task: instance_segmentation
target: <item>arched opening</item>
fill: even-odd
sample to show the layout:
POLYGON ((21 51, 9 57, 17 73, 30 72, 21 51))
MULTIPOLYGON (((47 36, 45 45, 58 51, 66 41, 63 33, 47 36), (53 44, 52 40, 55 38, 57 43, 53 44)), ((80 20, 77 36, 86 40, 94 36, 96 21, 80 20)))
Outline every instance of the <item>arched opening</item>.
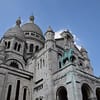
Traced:
POLYGON ((100 88, 97 88, 96 90, 96 94, 97 100, 100 100, 100 88))
POLYGON ((90 88, 88 84, 83 84, 81 88, 82 94, 82 100, 89 100, 90 96, 90 88))
POLYGON ((12 87, 13 86, 9 85, 7 95, 7 99, 5 100, 10 100, 11 95, 11 91, 12 87))
POLYGON ((74 55, 71 57, 71 61, 74 62, 75 62, 76 58, 74 55))
POLYGON ((7 49, 7 42, 5 40, 5 45, 7 49))
POLYGON ((15 99, 16 100, 20 99, 19 98, 20 85, 20 80, 17 80, 16 92, 15 99))
POLYGON ((35 52, 37 52, 39 50, 39 46, 36 46, 35 48, 35 52))
POLYGON ((16 50, 18 45, 17 41, 14 46, 14 50, 16 50))
POLYGON ((20 43, 18 46, 18 51, 20 51, 21 45, 20 43))
POLYGON ((61 66, 61 62, 59 60, 59 68, 63 67, 61 66))
POLYGON ((25 87, 24 89, 23 96, 23 100, 26 100, 27 93, 27 89, 25 87))
POLYGON ((33 52, 33 49, 34 45, 32 44, 30 44, 30 48, 29 51, 32 52, 33 52))
POLYGON ((10 41, 8 41, 8 45, 7 47, 9 50, 10 46, 10 41))
POLYGON ((61 86, 62 87, 58 88, 56 96, 56 100, 68 100, 67 96, 67 92, 65 87, 61 86))
POLYGON ((13 61, 13 62, 10 63, 10 66, 17 68, 18 68, 18 64, 17 63, 13 61))

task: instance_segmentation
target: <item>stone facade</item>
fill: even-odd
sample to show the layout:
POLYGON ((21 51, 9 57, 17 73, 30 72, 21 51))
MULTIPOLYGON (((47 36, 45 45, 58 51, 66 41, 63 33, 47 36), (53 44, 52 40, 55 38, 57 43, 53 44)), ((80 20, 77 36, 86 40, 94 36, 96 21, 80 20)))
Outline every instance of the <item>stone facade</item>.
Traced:
POLYGON ((93 75, 93 69, 91 65, 90 61, 88 57, 88 53, 83 47, 79 50, 75 44, 74 45, 74 40, 73 36, 69 30, 63 31, 61 34, 61 38, 55 39, 55 32, 49 27, 45 33, 45 35, 44 36, 39 26, 34 23, 34 16, 30 16, 30 20, 29 22, 22 25, 20 25, 21 23, 20 17, 16 22, 16 25, 13 27, 7 30, 4 35, 1 39, 0 44, 0 100, 100 100, 100 78, 97 77, 93 75))

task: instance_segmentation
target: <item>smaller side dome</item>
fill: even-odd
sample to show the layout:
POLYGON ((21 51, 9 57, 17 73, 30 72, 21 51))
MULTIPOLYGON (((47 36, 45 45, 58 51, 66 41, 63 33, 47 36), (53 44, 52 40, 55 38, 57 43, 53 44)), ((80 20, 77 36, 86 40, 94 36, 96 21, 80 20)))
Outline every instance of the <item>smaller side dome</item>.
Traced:
POLYGON ((51 32, 54 33, 53 29, 52 29, 50 25, 47 30, 47 32, 51 32))
POLYGON ((36 32, 38 34, 43 35, 42 31, 39 26, 34 23, 34 16, 30 16, 29 20, 31 21, 27 23, 26 23, 23 25, 21 27, 24 32, 36 32))
POLYGON ((7 30, 7 32, 5 32, 4 37, 16 37, 22 39, 20 40, 25 40, 25 36, 23 32, 23 31, 20 26, 21 22, 20 17, 18 20, 17 18, 16 25, 15 26, 7 30))

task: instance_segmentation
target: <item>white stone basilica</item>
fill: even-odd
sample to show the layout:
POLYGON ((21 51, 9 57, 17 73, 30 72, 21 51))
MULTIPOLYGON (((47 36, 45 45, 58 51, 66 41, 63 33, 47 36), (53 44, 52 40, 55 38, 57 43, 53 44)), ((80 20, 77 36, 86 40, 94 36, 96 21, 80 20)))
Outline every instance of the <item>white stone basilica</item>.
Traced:
POLYGON ((97 77, 93 75, 93 69, 90 63, 90 58, 89 60, 87 52, 84 48, 78 49, 74 42, 73 36, 70 31, 66 30, 61 33, 61 38, 55 39, 55 32, 49 27, 44 36, 39 26, 34 23, 34 16, 30 16, 30 20, 29 22, 22 25, 21 24, 21 20, 19 19, 16 21, 16 25, 7 30, 4 34, 0 41, 0 100, 100 100, 100 78, 97 77))

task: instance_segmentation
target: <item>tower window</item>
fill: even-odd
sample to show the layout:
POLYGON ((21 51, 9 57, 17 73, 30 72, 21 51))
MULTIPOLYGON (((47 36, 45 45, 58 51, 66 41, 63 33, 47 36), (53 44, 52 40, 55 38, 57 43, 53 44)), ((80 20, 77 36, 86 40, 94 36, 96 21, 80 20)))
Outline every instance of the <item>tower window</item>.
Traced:
POLYGON ((10 47, 10 41, 6 42, 5 41, 5 45, 8 50, 10 47))
POLYGON ((15 100, 18 100, 19 96, 20 84, 20 80, 18 80, 17 83, 16 91, 15 100))
POLYGON ((9 50, 10 46, 10 41, 8 41, 7 49, 8 48, 9 50))
POLYGON ((20 43, 18 46, 18 51, 20 51, 21 45, 20 43))
POLYGON ((33 52, 33 49, 34 45, 32 44, 30 44, 30 48, 29 51, 32 52, 33 52))
POLYGON ((17 41, 14 46, 14 50, 20 51, 21 45, 22 44, 18 44, 17 41))
POLYGON ((36 46, 35 48, 35 52, 37 52, 39 50, 39 46, 36 46))
POLYGON ((25 35, 29 35, 29 32, 26 32, 25 35))
POLYGON ((8 90, 7 96, 7 100, 10 100, 11 95, 11 91, 12 87, 13 86, 9 85, 8 90))
POLYGON ((35 36, 35 34, 33 33, 30 34, 33 36, 35 36))
POLYGON ((16 50, 18 45, 17 41, 14 46, 14 50, 16 50))
POLYGON ((7 48, 7 42, 5 40, 5 45, 7 48))

